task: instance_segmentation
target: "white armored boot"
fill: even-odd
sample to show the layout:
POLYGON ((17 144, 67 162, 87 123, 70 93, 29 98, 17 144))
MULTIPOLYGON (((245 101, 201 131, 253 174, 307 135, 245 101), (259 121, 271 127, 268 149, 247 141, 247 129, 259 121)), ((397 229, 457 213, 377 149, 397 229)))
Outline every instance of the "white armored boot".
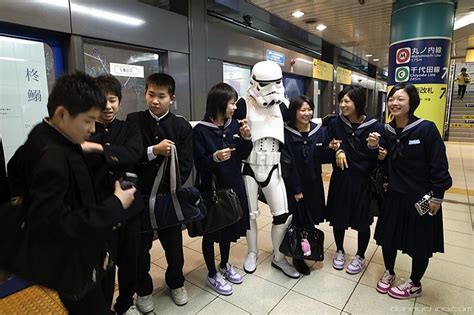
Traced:
POLYGON ((274 256, 272 262, 272 266, 280 270, 287 276, 291 278, 295 278, 295 279, 300 277, 300 273, 287 261, 284 254, 279 251, 280 244, 282 242, 288 227, 292 220, 292 215, 289 216, 284 224, 276 225, 272 224, 271 234, 274 252, 274 256))
POLYGON ((250 230, 247 230, 246 234, 247 240, 248 249, 248 253, 243 266, 246 273, 251 273, 255 272, 257 264, 257 255, 258 251, 257 244, 257 224, 256 219, 250 219, 250 230))

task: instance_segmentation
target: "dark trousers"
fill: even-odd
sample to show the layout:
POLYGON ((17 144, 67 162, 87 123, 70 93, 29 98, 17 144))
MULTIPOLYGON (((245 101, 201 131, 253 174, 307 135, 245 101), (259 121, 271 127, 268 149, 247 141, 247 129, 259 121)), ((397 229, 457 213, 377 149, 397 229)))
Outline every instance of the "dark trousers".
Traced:
POLYGON ((467 86, 468 85, 458 85, 458 97, 463 98, 465 94, 467 86))
POLYGON ((100 283, 99 283, 91 289, 83 298, 77 301, 70 300, 64 297, 59 292, 59 297, 70 315, 81 315, 85 314, 92 315, 100 315, 111 314, 110 308, 107 305, 100 283))
MULTIPOLYGON (((133 295, 135 294, 137 285, 138 253, 140 245, 140 216, 138 215, 125 222, 120 229, 116 231, 112 248, 114 260, 118 269, 117 273, 119 288, 119 295, 114 306, 115 311, 119 314, 124 313, 133 305, 133 295)), ((111 307, 115 285, 115 268, 113 268, 111 273, 107 274, 103 281, 103 288, 107 303, 111 307)))
MULTIPOLYGON (((184 284, 183 268, 184 264, 183 243, 181 226, 175 226, 158 231, 158 237, 165 252, 166 259, 168 264, 165 275, 165 279, 167 286, 171 289, 181 288, 184 284)), ((141 241, 138 259, 137 294, 140 296, 152 295, 153 287, 152 279, 149 273, 151 261, 150 249, 152 248, 153 238, 153 232, 143 232, 141 235, 141 241)))

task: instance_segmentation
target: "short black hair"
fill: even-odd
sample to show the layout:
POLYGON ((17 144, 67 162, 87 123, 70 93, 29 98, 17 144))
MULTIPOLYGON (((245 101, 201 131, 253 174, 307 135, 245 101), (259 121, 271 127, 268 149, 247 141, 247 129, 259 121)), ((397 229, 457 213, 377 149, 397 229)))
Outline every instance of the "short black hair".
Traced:
POLYGON ((206 114, 208 117, 216 119, 219 116, 225 116, 226 111, 228 102, 233 99, 237 100, 238 96, 237 92, 233 87, 228 84, 224 83, 218 83, 211 88, 208 94, 206 104, 206 114))
POLYGON ((295 127, 296 123, 296 115, 298 111, 302 107, 304 103, 307 103, 310 107, 313 112, 314 110, 314 104, 310 98, 304 95, 300 95, 295 97, 290 100, 290 106, 289 104, 288 114, 289 122, 290 126, 295 127))
POLYGON ((409 98, 409 115, 412 116, 419 105, 420 103, 420 99, 419 94, 416 88, 413 84, 407 83, 398 83, 391 89, 387 96, 387 100, 394 95, 394 93, 398 91, 399 90, 403 90, 408 94, 409 98))
POLYGON ((60 106, 64 106, 72 117, 76 117, 78 114, 86 112, 92 108, 96 108, 100 110, 104 110, 107 102, 106 97, 97 85, 94 78, 81 72, 77 72, 73 74, 66 74, 60 77, 54 86, 48 98, 48 102, 47 107, 49 116, 52 118, 56 110, 60 106))
POLYGON ((466 71, 467 71, 467 68, 463 67, 462 69, 461 67, 461 72, 466 71))
POLYGON ((168 89, 168 92, 171 96, 175 95, 175 81, 171 75, 164 73, 153 73, 147 78, 145 88, 145 92, 147 91, 150 85, 152 85, 158 87, 164 87, 168 89))
POLYGON ((101 90, 104 94, 104 95, 111 94, 118 97, 119 101, 120 102, 121 102, 122 96, 122 87, 120 81, 114 76, 110 74, 103 74, 105 75, 101 75, 96 78, 96 83, 97 85, 101 90))
POLYGON ((344 96, 347 95, 354 103, 357 115, 359 117, 365 114, 366 96, 364 91, 362 87, 356 86, 346 86, 343 90, 339 92, 337 97, 338 99, 338 103, 340 103, 344 96))

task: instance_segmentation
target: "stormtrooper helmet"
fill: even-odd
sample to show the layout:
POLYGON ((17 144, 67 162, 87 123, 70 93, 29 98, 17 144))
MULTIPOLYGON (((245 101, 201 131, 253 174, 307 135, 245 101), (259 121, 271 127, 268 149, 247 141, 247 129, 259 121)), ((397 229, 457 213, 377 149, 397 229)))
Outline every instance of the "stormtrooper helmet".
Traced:
POLYGON ((282 71, 279 65, 272 61, 262 61, 255 64, 252 70, 250 82, 250 86, 248 90, 249 94, 254 98, 259 106, 264 107, 269 107, 286 101, 284 97, 284 87, 282 81, 282 71))

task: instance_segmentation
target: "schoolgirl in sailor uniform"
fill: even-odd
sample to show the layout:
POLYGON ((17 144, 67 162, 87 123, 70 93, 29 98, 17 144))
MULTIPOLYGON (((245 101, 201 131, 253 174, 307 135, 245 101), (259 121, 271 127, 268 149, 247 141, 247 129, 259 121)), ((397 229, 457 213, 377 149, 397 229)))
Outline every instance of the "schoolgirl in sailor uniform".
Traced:
POLYGON ((436 252, 444 252, 443 237, 443 229, 441 205, 445 191, 451 187, 452 181, 449 173, 445 146, 434 123, 419 118, 414 115, 414 111, 418 107, 420 100, 417 90, 413 85, 404 83, 395 85, 388 95, 388 108, 394 119, 386 126, 383 136, 387 144, 388 154, 386 162, 388 178, 388 190, 385 197, 384 205, 377 223, 375 234, 376 244, 381 245, 386 270, 377 284, 377 291, 381 293, 387 293, 393 298, 404 299, 420 296, 422 289, 420 281, 428 265, 429 258, 436 252), (412 257, 412 272, 410 278, 399 286, 392 287, 395 280, 394 265, 398 249, 412 257), (414 205, 426 194, 431 191, 433 195, 429 204, 429 213, 420 216, 414 205))
MULTIPOLYGON (((288 109, 289 121, 285 127, 285 144, 282 148, 282 166, 286 189, 289 209, 293 216, 293 221, 303 226, 313 226, 324 221, 325 200, 321 165, 325 163, 331 163, 334 158, 334 151, 329 148, 326 128, 311 121, 313 116, 314 104, 307 96, 302 95, 292 99, 288 109)), ((293 259, 293 264, 298 271, 305 275, 310 274, 310 270, 303 260, 293 259)))
POLYGON ((223 295, 231 295, 233 291, 232 286, 228 283, 241 284, 244 280, 228 262, 230 250, 230 243, 238 240, 241 236, 245 236, 247 231, 250 227, 247 197, 241 171, 241 163, 250 153, 253 147, 250 137, 250 129, 245 120, 238 121, 231 118, 236 108, 237 93, 229 84, 220 83, 211 88, 208 95, 205 118, 194 127, 193 141, 194 161, 200 180, 199 190, 204 191, 212 191, 212 177, 215 176, 217 188, 232 188, 239 198, 243 211, 243 216, 238 222, 212 233, 203 235, 202 246, 203 254, 208 271, 207 284, 216 292, 223 295), (217 271, 215 265, 214 242, 219 243, 221 260, 217 271))
POLYGON ((358 231, 358 247, 357 254, 346 268, 346 273, 357 274, 363 270, 365 263, 364 255, 367 248, 370 236, 370 224, 374 221, 369 212, 369 193, 368 189, 370 173, 376 165, 379 153, 379 142, 382 125, 375 120, 365 116, 365 93, 359 86, 350 86, 345 88, 338 94, 338 98, 341 114, 328 123, 328 137, 340 142, 340 149, 336 151, 336 161, 333 165, 333 171, 330 182, 326 212, 326 217, 332 226, 337 248, 333 261, 333 267, 338 270, 343 270, 345 262, 343 243, 345 231, 349 227, 358 231))

